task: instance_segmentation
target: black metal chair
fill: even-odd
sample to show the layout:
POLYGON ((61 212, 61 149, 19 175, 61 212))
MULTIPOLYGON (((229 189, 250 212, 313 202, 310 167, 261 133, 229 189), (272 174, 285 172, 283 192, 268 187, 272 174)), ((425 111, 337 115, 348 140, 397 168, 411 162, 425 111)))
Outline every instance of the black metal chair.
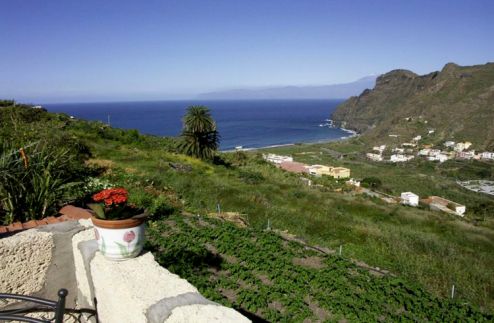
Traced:
POLYGON ((53 301, 37 297, 28 296, 13 294, 0 293, 0 299, 10 299, 23 301, 41 305, 40 307, 32 308, 19 308, 0 311, 0 320, 7 320, 27 322, 38 323, 48 323, 53 322, 58 323, 62 323, 63 321, 65 310, 65 300, 68 294, 67 289, 60 289, 58 292, 58 301, 53 301), (38 319, 30 317, 18 315, 20 313, 38 311, 41 310, 53 310, 55 314, 52 319, 38 319))

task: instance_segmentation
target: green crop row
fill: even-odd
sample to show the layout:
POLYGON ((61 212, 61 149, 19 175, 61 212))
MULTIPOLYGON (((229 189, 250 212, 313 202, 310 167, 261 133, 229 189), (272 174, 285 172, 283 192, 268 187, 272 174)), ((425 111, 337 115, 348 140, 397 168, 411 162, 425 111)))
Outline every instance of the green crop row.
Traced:
POLYGON ((439 299, 418 286, 393 276, 377 276, 339 256, 327 255, 308 249, 296 242, 287 242, 274 232, 238 227, 230 223, 204 217, 187 217, 175 215, 167 219, 150 223, 147 248, 153 252, 158 262, 169 270, 188 280, 199 289, 204 296, 225 305, 234 307, 252 318, 261 318, 269 321, 286 322, 298 322, 306 320, 333 321, 344 319, 352 321, 488 321, 494 318, 472 306, 447 299, 439 299))

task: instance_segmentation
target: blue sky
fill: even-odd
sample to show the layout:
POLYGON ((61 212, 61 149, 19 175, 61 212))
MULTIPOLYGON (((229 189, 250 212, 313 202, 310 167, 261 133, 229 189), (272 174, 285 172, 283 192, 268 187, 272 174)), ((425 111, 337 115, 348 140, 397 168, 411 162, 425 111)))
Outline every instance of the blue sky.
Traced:
POLYGON ((197 93, 225 89, 285 85, 317 85, 349 82, 371 74, 383 73, 396 68, 405 68, 421 74, 441 69, 444 64, 451 61, 463 65, 483 64, 494 59, 494 1, 417 0, 397 1, 363 1, 274 0, 252 1, 232 0, 114 1, 0 0, 0 98, 14 98, 20 101, 41 102, 170 99, 192 97, 197 93))

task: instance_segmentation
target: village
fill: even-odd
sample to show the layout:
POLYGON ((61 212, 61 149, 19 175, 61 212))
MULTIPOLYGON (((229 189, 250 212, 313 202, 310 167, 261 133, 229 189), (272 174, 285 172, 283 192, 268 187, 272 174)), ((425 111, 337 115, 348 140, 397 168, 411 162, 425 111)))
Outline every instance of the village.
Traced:
MULTIPOLYGON (((427 207, 431 210, 438 211, 463 217, 466 211, 466 207, 460 204, 438 196, 429 196, 420 200, 418 195, 411 192, 402 192, 399 197, 376 191, 369 188, 361 187, 361 181, 354 179, 350 177, 351 171, 349 168, 341 167, 336 167, 324 165, 309 165, 299 162, 294 161, 292 156, 279 155, 270 153, 268 154, 263 154, 263 158, 268 162, 285 171, 298 174, 305 174, 316 177, 328 176, 337 180, 344 179, 346 185, 352 187, 355 192, 362 193, 372 197, 379 198, 387 203, 394 204, 400 203, 407 206, 414 207, 421 205, 427 207)), ((312 181, 309 177, 300 177, 301 181, 308 186, 313 186, 312 181)))
MULTIPOLYGON (((372 152, 366 153, 366 157, 372 161, 397 163, 410 161, 416 157, 422 157, 429 161, 437 161, 441 163, 451 159, 473 160, 471 159, 494 161, 494 152, 485 151, 476 153, 472 148, 472 143, 468 141, 463 142, 445 141, 439 148, 431 144, 420 144, 423 139, 421 135, 416 135, 410 142, 406 142, 396 145, 399 147, 390 148, 385 145, 373 146, 372 152), (389 151, 392 151, 388 159, 386 158, 389 151)), ((434 135, 435 129, 429 129, 427 135, 434 135)), ((390 137, 398 138, 398 135, 389 134, 390 137)))

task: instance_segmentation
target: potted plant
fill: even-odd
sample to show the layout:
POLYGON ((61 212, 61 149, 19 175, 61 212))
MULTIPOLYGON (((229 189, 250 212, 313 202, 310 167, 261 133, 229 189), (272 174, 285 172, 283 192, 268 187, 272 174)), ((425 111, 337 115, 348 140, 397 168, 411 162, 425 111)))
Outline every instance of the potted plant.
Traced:
POLYGON ((144 244, 144 224, 146 216, 143 210, 127 203, 128 199, 128 192, 123 188, 109 188, 95 194, 92 197, 95 203, 87 205, 95 212, 92 218, 96 238, 100 252, 107 258, 113 260, 123 260, 135 257, 141 252, 144 244))

